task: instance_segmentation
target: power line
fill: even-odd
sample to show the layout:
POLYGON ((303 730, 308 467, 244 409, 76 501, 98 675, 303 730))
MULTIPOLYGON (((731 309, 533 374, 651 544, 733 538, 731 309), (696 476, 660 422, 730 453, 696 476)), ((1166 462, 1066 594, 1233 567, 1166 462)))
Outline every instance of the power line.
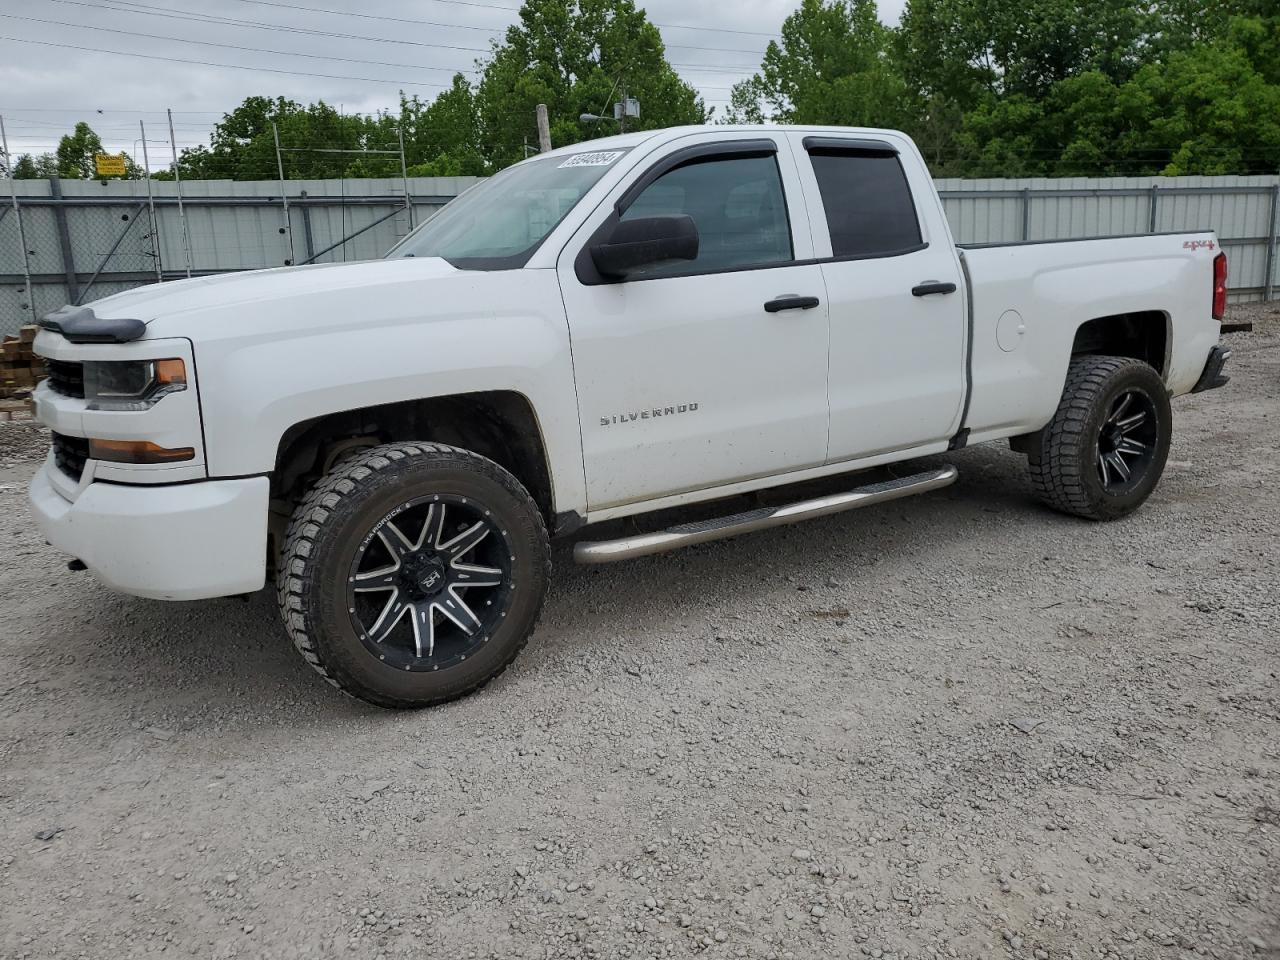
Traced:
MULTIPOLYGON (((180 10, 132 0, 100 0, 96 3, 85 0, 49 0, 51 2, 140 15, 155 16, 186 21, 333 38, 434 48, 462 50, 478 53, 489 53, 491 48, 426 42, 400 38, 392 38, 330 31, 180 10)), ((683 44, 666 44, 673 47, 711 52, 746 53, 762 57, 764 52, 741 48, 709 47, 683 44)), ((429 26, 450 28, 455 27, 499 33, 506 28, 486 28, 424 20, 413 20, 408 22, 429 26)), ((397 19, 368 16, 374 19, 397 19)), ((273 5, 289 7, 286 3, 273 5)))
POLYGON ((475 53, 486 53, 491 48, 458 45, 438 44, 399 38, 387 38, 343 33, 269 23, 184 11, 126 0, 100 0, 93 2, 86 0, 49 0, 56 3, 68 4, 92 9, 154 16, 200 23, 242 27, 340 39, 400 44, 419 47, 455 49, 475 53))
MULTIPOLYGON (((384 16, 347 11, 341 11, 271 2, 264 0, 240 0, 244 2, 292 10, 343 15, 364 19, 386 21, 400 23, 495 33, 505 29, 505 27, 493 27, 384 16)), ((519 12, 514 8, 496 8, 512 12, 519 12)))
MULTIPOLYGON (((358 12, 283 3, 276 0, 237 0, 242 3, 296 10, 402 23, 438 25, 428 21, 362 13, 358 12)), ((775 32, 771 33, 754 31, 736 30, 727 28, 698 26, 685 24, 669 24, 651 21, 658 28, 683 29, 708 32, 727 33, 775 38, 779 35, 775 32)), ((499 10, 511 13, 519 13, 519 8, 496 4, 479 3, 472 0, 434 0, 434 2, 445 3, 499 10)))
MULTIPOLYGON (((136 37, 194 44, 251 52, 371 65, 410 69, 440 71, 452 73, 476 73, 477 71, 458 68, 426 66, 422 65, 377 61, 277 50, 154 34, 52 20, 21 16, 16 14, 0 13, 0 17, 44 24, 91 30, 95 32, 107 32, 136 37)), ((449 48, 454 49, 473 49, 469 48, 449 48)))
MULTIPOLYGON (((150 114, 164 115, 167 108, 157 108, 148 110, 129 108, 60 108, 38 107, 0 107, 0 112, 7 116, 12 113, 78 113, 89 114, 96 113, 100 114, 113 113, 150 114)), ((223 116, 225 111, 193 111, 173 110, 173 114, 191 115, 223 116)))
POLYGON ((415 86, 439 89, 448 89, 448 85, 381 78, 375 78, 294 71, 272 68, 220 63, 140 53, 136 53, 25 38, 0 36, 0 41, 36 44, 46 46, 112 55, 222 68, 329 79, 350 80, 402 86, 415 86))

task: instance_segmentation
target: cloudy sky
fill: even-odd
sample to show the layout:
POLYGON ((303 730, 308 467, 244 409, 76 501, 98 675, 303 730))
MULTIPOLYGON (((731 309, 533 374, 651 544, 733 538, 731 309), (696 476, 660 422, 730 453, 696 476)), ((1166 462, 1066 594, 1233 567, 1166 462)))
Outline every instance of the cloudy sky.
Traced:
MULTIPOLYGON (((178 148, 206 141, 211 125, 250 94, 282 95, 304 103, 322 99, 352 112, 367 112, 396 105, 399 89, 431 99, 457 70, 472 71, 492 39, 514 20, 519 0, 0 0, 0 116, 4 117, 11 153, 48 152, 78 119, 88 120, 111 151, 126 150, 141 161, 139 120, 145 120, 153 170, 170 159, 165 108, 172 108, 178 148)), ((732 84, 757 68, 762 50, 800 0, 641 0, 651 20, 659 25, 675 68, 700 91, 708 104, 723 110, 732 84)), ((904 0, 878 0, 882 20, 896 23, 904 0)))

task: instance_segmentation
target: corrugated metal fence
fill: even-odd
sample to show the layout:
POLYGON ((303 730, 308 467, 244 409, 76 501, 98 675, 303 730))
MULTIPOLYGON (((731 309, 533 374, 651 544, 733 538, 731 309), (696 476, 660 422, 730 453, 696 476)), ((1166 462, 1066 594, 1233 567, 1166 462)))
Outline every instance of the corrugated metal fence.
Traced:
POLYGON ((409 230, 474 183, 478 178, 411 178, 410 203, 406 205, 402 180, 396 179, 289 181, 287 220, 278 182, 196 181, 183 183, 181 205, 176 183, 152 181, 150 200, 145 181, 15 181, 26 252, 25 265, 16 216, 6 196, 0 207, 0 333, 9 333, 65 303, 86 303, 125 289, 163 280, 283 265, 378 258, 409 230), (30 275, 32 305, 27 298, 24 268, 30 275))
MULTIPOLYGON (((476 178, 410 178, 408 205, 401 179, 289 181, 287 218, 277 182, 196 181, 183 184, 181 206, 174 183, 152 181, 152 204, 144 181, 16 181, 25 252, 19 240, 18 216, 8 204, 0 206, 0 333, 8 333, 67 302, 88 302, 137 285, 195 275, 300 263, 367 259, 380 256, 401 236, 474 182, 476 178)), ((1168 231, 1215 230, 1231 258, 1231 285, 1233 300, 1269 299, 1280 285, 1276 251, 1280 177, 1187 177, 1098 179, 946 180, 937 181, 957 243, 1073 238, 1168 231)))
POLYGON ((958 243, 975 243, 1074 238, 1213 229, 1229 258, 1231 300, 1237 301, 1271 299, 1280 285, 1280 265, 1277 261, 1277 218, 1280 206, 1280 176, 1253 176, 1245 177, 1112 178, 936 180, 953 233, 958 243))

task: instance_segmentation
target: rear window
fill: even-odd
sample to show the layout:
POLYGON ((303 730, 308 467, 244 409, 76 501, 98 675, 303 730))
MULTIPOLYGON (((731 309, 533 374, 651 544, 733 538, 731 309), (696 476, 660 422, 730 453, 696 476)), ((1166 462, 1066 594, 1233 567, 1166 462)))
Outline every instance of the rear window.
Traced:
POLYGON ((813 150, 810 155, 825 210, 835 258, 883 255, 906 251, 920 246, 922 238, 911 192, 898 157, 893 154, 880 154, 833 150, 813 150))

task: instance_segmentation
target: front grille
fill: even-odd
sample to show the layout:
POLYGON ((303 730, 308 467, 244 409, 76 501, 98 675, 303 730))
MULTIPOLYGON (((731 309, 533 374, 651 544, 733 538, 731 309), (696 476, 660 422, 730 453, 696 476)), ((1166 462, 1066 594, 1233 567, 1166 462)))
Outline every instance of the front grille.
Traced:
POLYGON ((51 390, 62 395, 75 398, 84 398, 84 380, 83 363, 78 362, 47 359, 46 363, 48 371, 48 384, 51 390))
POLYGON ((52 436, 52 446, 55 462, 59 469, 70 477, 78 482, 83 472, 85 463, 89 456, 89 443, 87 439, 67 436, 54 432, 52 436))

